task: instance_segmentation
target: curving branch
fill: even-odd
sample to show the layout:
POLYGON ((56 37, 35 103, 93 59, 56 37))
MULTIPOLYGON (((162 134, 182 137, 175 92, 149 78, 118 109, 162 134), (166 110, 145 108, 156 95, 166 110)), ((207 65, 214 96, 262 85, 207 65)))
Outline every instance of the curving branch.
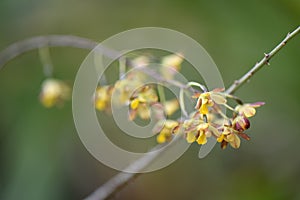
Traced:
MULTIPOLYGON (((12 44, 2 51, 0 53, 0 70, 4 67, 6 63, 12 60, 18 56, 30 51, 38 49, 44 47, 72 47, 90 50, 95 48, 98 44, 98 43, 89 39, 81 37, 69 35, 49 35, 45 36, 38 36, 23 40, 12 44)), ((100 46, 97 50, 101 51, 105 55, 112 58, 116 55, 117 52, 104 46, 100 46)))

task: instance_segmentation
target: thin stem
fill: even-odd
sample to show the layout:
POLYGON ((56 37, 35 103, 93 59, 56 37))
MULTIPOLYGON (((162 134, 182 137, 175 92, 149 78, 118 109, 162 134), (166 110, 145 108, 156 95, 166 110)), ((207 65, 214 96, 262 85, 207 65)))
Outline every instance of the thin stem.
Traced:
POLYGON ((238 80, 234 81, 234 83, 227 89, 225 93, 229 94, 233 94, 236 90, 244 84, 258 71, 265 65, 267 64, 268 66, 270 63, 270 59, 284 47, 287 43, 290 40, 297 35, 300 31, 300 26, 298 26, 292 33, 288 33, 286 37, 284 38, 282 42, 281 42, 269 53, 265 53, 264 57, 258 62, 244 75, 238 80))
POLYGON ((184 90, 182 89, 180 89, 179 98, 179 102, 181 111, 183 115, 187 117, 188 115, 188 114, 185 108, 184 95, 184 90))
POLYGON ((200 88, 203 92, 207 92, 207 88, 203 85, 199 83, 191 81, 190 83, 189 81, 187 85, 190 86, 196 86, 200 88))
POLYGON ((46 77, 52 77, 53 71, 53 65, 51 59, 50 52, 48 47, 41 47, 43 48, 39 48, 39 51, 38 49, 40 59, 43 66, 43 71, 46 77))
POLYGON ((159 99, 162 104, 165 104, 166 100, 165 96, 164 87, 162 85, 158 84, 157 85, 157 89, 159 97, 159 99))
POLYGON ((122 57, 119 58, 119 79, 123 79, 126 72, 126 58, 122 56, 122 57))

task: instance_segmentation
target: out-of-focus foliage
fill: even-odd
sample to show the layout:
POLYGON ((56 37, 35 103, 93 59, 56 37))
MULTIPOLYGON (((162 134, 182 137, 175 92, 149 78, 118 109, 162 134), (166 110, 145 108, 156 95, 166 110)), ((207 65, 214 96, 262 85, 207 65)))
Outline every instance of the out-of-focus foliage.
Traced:
MULTIPOLYGON (((204 46, 216 62, 227 86, 241 75, 284 37, 286 33, 299 25, 300 13, 300 2, 296 0, 260 1, 203 1, 159 0, 145 1, 69 0, 61 1, 55 0, 31 1, 1 0, 0 5, 0 49, 4 48, 11 43, 34 35, 57 34, 73 34, 101 41, 112 35, 130 28, 146 26, 160 26, 180 31, 192 37, 204 46)), ((194 145, 176 162, 162 170, 143 175, 127 187, 116 197, 123 199, 299 199, 300 171, 299 143, 300 137, 298 124, 300 107, 299 103, 300 65, 299 51, 300 37, 298 36, 271 60, 271 65, 263 69, 237 92, 238 96, 251 102, 259 100, 267 103, 253 121, 255 125, 251 130, 252 141, 243 143, 239 151, 228 149, 224 151, 217 148, 203 160, 196 159, 199 145, 194 145)), ((22 56, 9 63, 0 73, 0 199, 38 199, 81 199, 107 180, 117 172, 99 163, 89 154, 81 143, 74 128, 70 102, 65 104, 64 108, 46 109, 39 104, 38 97, 41 84, 44 78, 37 51, 22 56)), ((88 51, 69 48, 52 48, 51 52, 55 77, 72 82, 81 63, 88 51)), ((109 126, 111 122, 106 119, 105 123, 109 126)))

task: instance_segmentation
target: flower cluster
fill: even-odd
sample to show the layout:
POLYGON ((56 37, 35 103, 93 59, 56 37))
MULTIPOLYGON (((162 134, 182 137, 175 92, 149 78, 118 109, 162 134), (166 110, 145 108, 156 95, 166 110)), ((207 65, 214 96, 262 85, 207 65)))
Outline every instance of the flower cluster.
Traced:
MULTIPOLYGON (((198 86, 200 90, 192 89, 195 91, 191 97, 195 99, 194 111, 189 114, 185 112, 184 103, 184 97, 181 97, 180 102, 176 99, 165 99, 165 95, 160 93, 163 92, 155 84, 145 85, 143 83, 147 77, 152 75, 143 72, 143 70, 127 70, 126 74, 112 85, 101 85, 96 88, 93 98, 94 105, 97 110, 110 113, 111 105, 124 106, 128 106, 129 110, 128 120, 133 120, 138 117, 147 121, 151 116, 152 111, 158 124, 153 128, 153 133, 157 135, 156 139, 158 143, 170 142, 174 134, 181 134, 188 143, 196 143, 200 145, 204 145, 208 142, 208 138, 213 137, 220 143, 223 150, 229 145, 234 148, 239 148, 241 143, 241 139, 250 140, 250 138, 245 132, 250 126, 250 118, 256 114, 256 109, 264 104, 263 102, 249 103, 244 104, 236 97, 228 94, 221 88, 217 88, 208 92, 201 84, 194 82, 190 86, 198 86), (186 114, 185 118, 175 119, 171 116, 180 108, 186 114), (228 102, 230 98, 237 102, 237 106, 231 107, 228 102), (230 112, 225 113, 225 109, 230 112)), ((52 79, 48 79, 43 82, 40 98, 42 104, 46 107, 50 107, 61 104, 65 100, 69 98, 70 89, 63 81, 52 79)), ((183 59, 183 54, 172 54, 162 58, 160 63, 162 67, 152 76, 160 76, 155 78, 166 83, 174 78, 175 73, 180 70, 183 59)), ((147 65, 151 62, 149 58, 145 56, 139 56, 126 64, 125 68, 138 68, 147 69, 147 65)), ((187 89, 188 87, 183 87, 183 89, 187 89)))
POLYGON ((176 130, 182 128, 184 137, 188 143, 193 143, 195 142, 201 145, 205 145, 207 142, 207 138, 214 137, 221 144, 221 148, 224 149, 229 143, 234 148, 239 148, 241 143, 240 137, 246 140, 250 140, 250 137, 245 132, 250 126, 249 118, 255 115, 256 109, 265 104, 262 102, 244 104, 238 104, 235 108, 231 108, 227 103, 227 98, 237 98, 222 92, 222 89, 216 89, 209 92, 198 93, 193 96, 197 99, 194 112, 190 114, 188 118, 182 122, 177 121, 177 124, 172 126, 167 121, 159 133, 159 137, 158 142, 167 142, 173 133, 174 134, 176 130), (228 108, 232 113, 230 118, 222 112, 221 106, 228 108))

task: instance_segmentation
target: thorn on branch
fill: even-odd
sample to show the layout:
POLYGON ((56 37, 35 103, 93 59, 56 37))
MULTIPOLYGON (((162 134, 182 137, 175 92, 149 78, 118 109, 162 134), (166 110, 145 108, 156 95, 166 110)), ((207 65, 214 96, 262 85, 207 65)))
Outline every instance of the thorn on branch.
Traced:
POLYGON ((270 56, 270 54, 266 53, 264 53, 264 56, 266 60, 265 63, 266 64, 269 66, 270 64, 269 60, 270 56))
POLYGON ((269 54, 265 53, 264 54, 265 58, 267 59, 271 56, 269 54))

